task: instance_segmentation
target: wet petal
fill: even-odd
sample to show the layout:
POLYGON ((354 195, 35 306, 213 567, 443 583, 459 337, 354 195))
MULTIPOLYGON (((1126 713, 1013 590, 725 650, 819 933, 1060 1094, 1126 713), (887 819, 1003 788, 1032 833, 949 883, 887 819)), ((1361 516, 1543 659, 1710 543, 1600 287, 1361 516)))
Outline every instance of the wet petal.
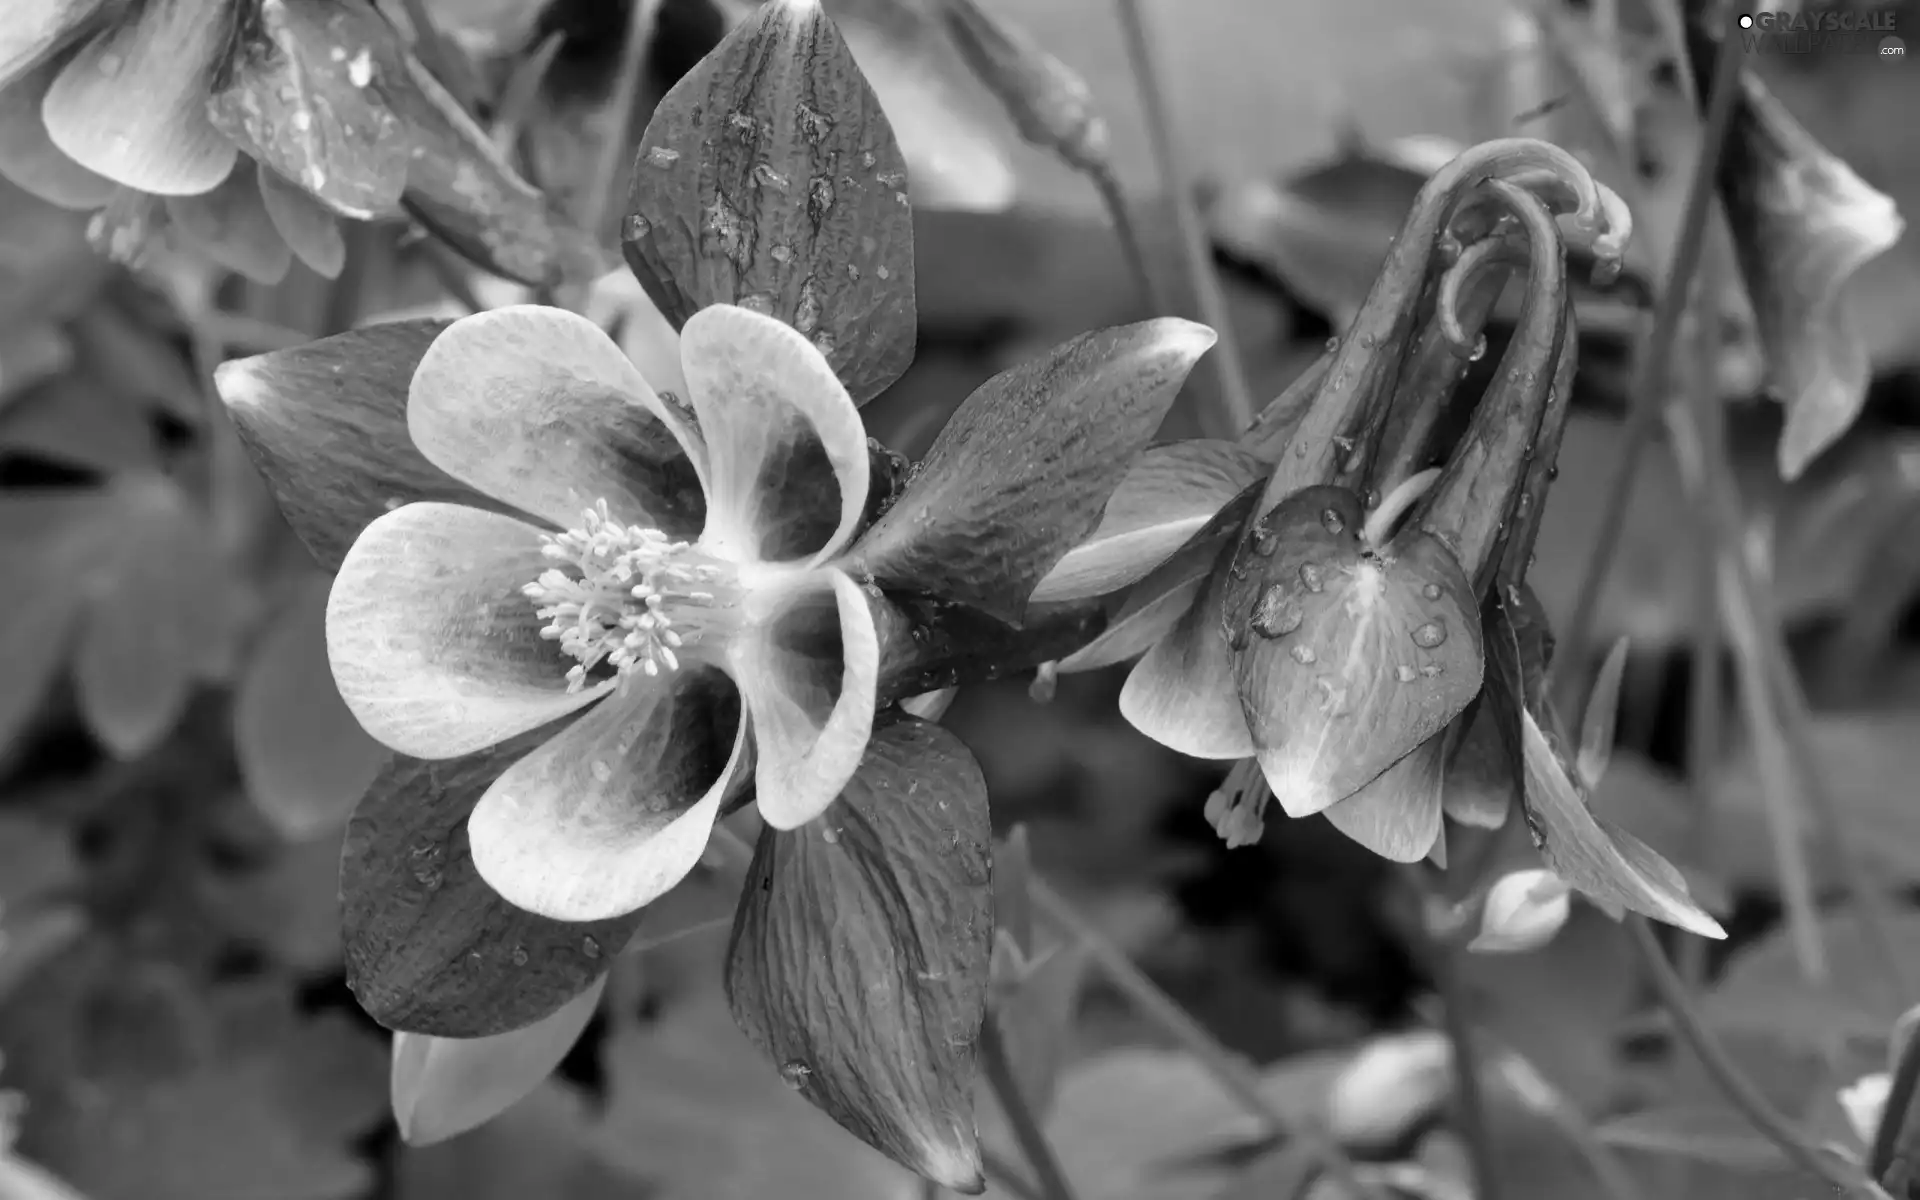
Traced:
MULTIPOLYGON (((25 74, 0 90, 0 174, 21 188, 53 204, 81 211, 106 205, 118 186, 72 160, 51 143, 41 112, 45 95, 64 63, 56 58, 25 74)), ((0 56, 5 54, 4 44, 0 44, 0 56)))
POLYGON ((211 126, 206 110, 214 57, 231 32, 228 0, 148 0, 127 21, 81 48, 50 89, 42 111, 53 143, 82 165, 128 187, 159 195, 190 195, 210 190, 225 179, 237 159, 237 148, 211 126))
POLYGON ((1181 754, 1208 759, 1235 759, 1253 757, 1256 748, 1238 697, 1229 647, 1222 632, 1226 578, 1225 563, 1233 548, 1229 540, 1197 601, 1183 614, 1170 633, 1147 653, 1131 671, 1118 700, 1122 715, 1141 732, 1181 754))
POLYGON ((581 512, 605 498, 618 519, 662 529, 673 536, 691 536, 699 527, 699 487, 674 419, 621 349, 588 319, 558 308, 521 304, 456 320, 428 349, 412 379, 407 413, 410 436, 428 461, 483 492, 565 528, 578 524, 581 512))
POLYGON ((1447 736, 1444 732, 1434 735, 1353 794, 1323 810, 1327 820, 1349 838, 1389 861, 1415 863, 1428 856, 1440 837, 1442 828, 1442 787, 1447 736))
POLYGON ((866 435, 857 409, 820 351, 791 327, 771 317, 730 305, 715 305, 696 313, 682 328, 682 359, 693 406, 708 448, 709 512, 703 542, 738 559, 824 561, 848 541, 860 520, 867 497, 870 469, 866 435))
POLYGON ((426 502, 406 505, 373 521, 346 554, 328 601, 327 631, 330 662, 343 699, 369 734, 400 753, 433 760, 472 753, 574 711, 609 691, 611 681, 568 693, 566 671, 572 662, 543 637, 534 604, 519 590, 552 564, 542 556, 538 530, 516 518, 451 504, 426 502))
POLYGON ((812 577, 778 599, 782 610, 730 647, 729 663, 751 717, 757 754, 755 779, 759 812, 775 829, 795 829, 816 817, 831 804, 858 767, 871 734, 876 698, 878 643, 873 617, 863 590, 841 571, 828 571, 812 577))
POLYGON ((0 86, 5 86, 53 52, 102 7, 104 0, 11 0, 7 21, 0 22, 0 86))
POLYGON ((467 825, 474 862, 482 877, 509 903, 539 915, 566 921, 602 920, 643 908, 680 882, 703 855, 728 786, 740 766, 746 737, 727 680, 712 673, 675 676, 672 687, 634 690, 625 696, 615 696, 506 771, 482 797, 467 825))

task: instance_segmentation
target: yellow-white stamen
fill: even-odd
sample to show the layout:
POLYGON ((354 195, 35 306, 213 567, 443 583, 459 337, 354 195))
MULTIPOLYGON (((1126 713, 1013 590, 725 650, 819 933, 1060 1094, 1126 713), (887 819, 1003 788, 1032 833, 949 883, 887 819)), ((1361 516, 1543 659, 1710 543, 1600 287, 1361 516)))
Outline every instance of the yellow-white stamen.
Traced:
POLYGON ((578 661, 566 672, 571 693, 585 688, 589 672, 604 662, 612 666, 624 689, 635 670, 653 677, 681 666, 677 650, 686 644, 687 636, 674 628, 676 611, 717 603, 711 588, 725 577, 723 569, 703 559, 690 543, 673 541, 657 529, 617 523, 604 500, 584 512, 582 526, 543 538, 543 556, 563 565, 548 569, 521 590, 536 604, 537 615, 548 622, 540 633, 578 661))

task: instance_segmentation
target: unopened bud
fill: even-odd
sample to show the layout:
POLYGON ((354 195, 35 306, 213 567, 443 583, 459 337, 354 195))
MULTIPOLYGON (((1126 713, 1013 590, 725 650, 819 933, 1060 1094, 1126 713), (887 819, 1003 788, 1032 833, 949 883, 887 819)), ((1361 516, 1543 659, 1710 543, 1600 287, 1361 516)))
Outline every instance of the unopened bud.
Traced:
POLYGON ((1328 1100, 1328 1130, 1342 1145, 1382 1147, 1397 1141, 1444 1102, 1453 1085, 1452 1049, 1446 1038, 1436 1031, 1425 1030, 1379 1038, 1360 1051, 1334 1081, 1328 1100))
POLYGON ((1095 107, 1089 85, 1062 62, 1039 47, 1023 29, 985 11, 975 0, 943 0, 941 7, 952 38, 973 71, 1004 105, 1023 139, 1058 156, 1074 168, 1092 173, 1108 170, 1110 131, 1095 107))
POLYGON ((1567 884, 1550 870, 1534 869, 1508 873, 1492 885, 1482 911, 1480 931, 1467 948, 1481 953, 1524 953, 1547 944, 1566 923, 1570 910, 1570 892, 1567 884))

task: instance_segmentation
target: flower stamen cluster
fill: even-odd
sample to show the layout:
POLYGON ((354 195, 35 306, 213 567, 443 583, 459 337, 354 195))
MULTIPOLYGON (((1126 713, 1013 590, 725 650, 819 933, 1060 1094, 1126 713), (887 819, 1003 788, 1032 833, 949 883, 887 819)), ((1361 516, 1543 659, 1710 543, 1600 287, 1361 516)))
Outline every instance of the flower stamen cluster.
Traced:
POLYGON ((651 677, 680 668, 679 651, 687 637, 677 630, 667 605, 712 605, 717 597, 702 587, 718 582, 722 571, 716 566, 691 560, 692 545, 672 540, 656 529, 618 523, 604 499, 583 512, 582 525, 557 535, 543 535, 543 556, 564 566, 551 567, 521 590, 536 604, 536 615, 548 622, 540 636, 560 643, 561 650, 578 661, 567 672, 570 693, 584 689, 590 672, 604 662, 613 667, 624 691, 634 670, 651 677))

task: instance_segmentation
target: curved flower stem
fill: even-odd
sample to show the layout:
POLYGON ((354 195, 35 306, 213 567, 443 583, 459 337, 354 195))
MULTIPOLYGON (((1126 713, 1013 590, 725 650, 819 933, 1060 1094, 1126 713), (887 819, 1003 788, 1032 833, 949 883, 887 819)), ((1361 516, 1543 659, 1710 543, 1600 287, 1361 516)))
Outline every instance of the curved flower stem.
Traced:
POLYGON ((1038 1178, 1044 1200, 1078 1200, 1027 1096, 1020 1088, 1005 1044, 994 1017, 990 1014, 983 1025, 979 1044, 986 1078, 1008 1120, 1016 1139, 1038 1178))
POLYGON ((1626 921, 1634 946, 1661 1001, 1674 1020, 1676 1030, 1721 1092, 1751 1122, 1755 1129, 1775 1144, 1797 1167, 1828 1185, 1838 1194, 1866 1200, 1889 1200, 1884 1191, 1838 1157, 1822 1152, 1769 1103, 1739 1069, 1705 1025, 1646 919, 1629 913, 1626 921))
POLYGON ((1103 203, 1125 255, 1142 303, 1150 314, 1160 315, 1176 312, 1176 307, 1155 276, 1126 196, 1110 165, 1101 162, 1086 169, 1103 203))
POLYGON ((1888 1174, 1901 1150, 1902 1137, 1910 1123, 1916 1090, 1920 1088, 1920 1037, 1909 1036, 1900 1047, 1888 1094, 1870 1152, 1868 1171, 1872 1179, 1885 1185, 1888 1174))
POLYGON ((1209 358, 1220 378, 1222 411, 1214 436, 1231 437, 1252 422, 1256 412, 1219 276, 1214 268, 1212 250, 1202 226, 1193 195, 1193 182, 1180 156, 1158 67, 1139 0, 1116 0, 1127 51, 1147 121, 1154 157, 1174 212, 1182 253, 1204 322, 1214 329, 1218 340, 1209 358))
POLYGON ((1466 1140, 1473 1174, 1473 1196, 1478 1200, 1500 1200, 1501 1191, 1480 1073, 1480 1057, 1474 1047, 1474 1033, 1467 1007, 1467 991, 1459 959, 1464 950, 1457 939, 1435 936, 1424 915, 1439 908, 1442 900, 1426 870, 1416 865, 1405 871, 1423 918, 1412 925, 1423 960, 1440 993, 1443 1023, 1452 1052, 1456 1118, 1462 1137, 1466 1140))
MULTIPOLYGON (((1729 33, 1723 36, 1698 156, 1690 179, 1670 271, 1657 303, 1651 334, 1634 372, 1632 403, 1623 455, 1612 480, 1600 531, 1562 644, 1572 651, 1560 659, 1581 658, 1591 635, 1602 586, 1612 566, 1623 533, 1628 500, 1645 453, 1667 405, 1670 363, 1680 324, 1704 250, 1718 169, 1739 90, 1743 53, 1740 40, 1729 33)), ((1559 672, 1549 668, 1549 692, 1559 672)), ((1685 62, 1683 44, 1673 51, 1685 62)))
POLYGON ((1227 1093, 1275 1139, 1290 1138, 1309 1147, 1328 1175, 1352 1194, 1374 1200, 1385 1200, 1380 1185, 1360 1179, 1351 1160, 1337 1144, 1319 1131, 1292 1126, 1273 1103, 1261 1093, 1256 1073, 1227 1049, 1037 874, 1030 879, 1030 896, 1038 912, 1087 951, 1090 959, 1131 1003, 1197 1059, 1227 1093))
MULTIPOLYGON (((1040 1189, 1025 1177, 1014 1165, 990 1150, 982 1147, 982 1159, 988 1176, 994 1188, 1004 1191, 1016 1200, 1046 1200, 1040 1189)), ((945 1195, 936 1187, 936 1194, 945 1195)))

